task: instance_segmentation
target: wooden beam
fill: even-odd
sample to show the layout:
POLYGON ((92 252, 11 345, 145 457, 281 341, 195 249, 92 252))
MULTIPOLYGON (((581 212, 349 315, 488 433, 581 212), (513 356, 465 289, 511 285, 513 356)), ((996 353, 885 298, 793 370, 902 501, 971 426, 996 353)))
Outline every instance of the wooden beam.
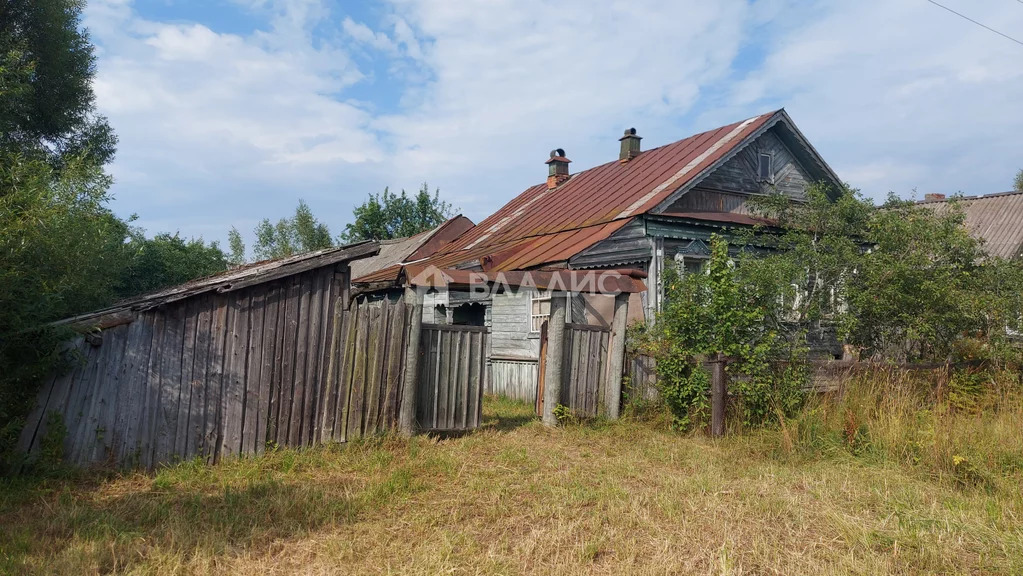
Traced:
POLYGON ((558 424, 554 411, 560 400, 563 376, 562 371, 563 354, 567 300, 567 294, 563 292, 555 292, 551 299, 551 311, 548 323, 548 334, 546 362, 544 380, 544 396, 543 415, 542 419, 545 425, 554 427, 558 424))
POLYGON ((399 432, 406 436, 414 435, 415 429, 416 401, 416 391, 419 372, 419 350, 422 321, 423 306, 419 295, 413 287, 406 287, 404 297, 405 306, 411 305, 411 317, 408 327, 408 336, 402 385, 399 420, 399 432))
POLYGON ((711 433, 713 437, 722 437, 725 433, 725 413, 726 393, 725 360, 719 353, 712 361, 712 377, 711 381, 712 411, 711 433))
POLYGON ((620 416, 621 388, 625 362, 627 321, 628 315, 629 293, 622 293, 615 296, 614 309, 612 324, 608 379, 604 399, 606 415, 609 419, 616 419, 620 416))

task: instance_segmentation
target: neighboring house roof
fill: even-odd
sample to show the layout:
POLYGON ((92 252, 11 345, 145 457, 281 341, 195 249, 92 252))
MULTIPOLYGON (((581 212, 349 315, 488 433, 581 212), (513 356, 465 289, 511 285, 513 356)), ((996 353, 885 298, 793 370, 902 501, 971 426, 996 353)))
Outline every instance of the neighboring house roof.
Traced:
MULTIPOLYGON (((692 136, 670 144, 645 151, 626 161, 617 160, 574 174, 552 189, 545 183, 530 187, 495 213, 429 258, 425 263, 441 268, 479 266, 485 271, 525 270, 561 263, 614 233, 638 215, 665 208, 689 187, 699 181, 768 129, 784 122, 786 138, 797 141, 803 151, 800 156, 814 174, 837 184, 840 180, 798 131, 784 110, 777 110, 692 136)), ((396 278, 399 270, 395 267, 355 279, 359 282, 383 281, 396 278)))
POLYGON ((117 323, 123 314, 132 314, 209 292, 225 293, 241 289, 331 265, 376 255, 380 245, 372 240, 343 246, 323 249, 271 260, 267 260, 244 265, 221 273, 125 300, 107 308, 55 322, 54 325, 80 325, 86 323, 103 324, 110 321, 117 323))
POLYGON ((457 215, 433 229, 408 237, 380 241, 380 252, 375 256, 350 263, 351 277, 356 280, 371 273, 428 257, 473 227, 473 222, 462 215, 457 215))
POLYGON ((933 209, 940 214, 947 213, 951 208, 952 201, 957 201, 965 213, 965 225, 975 236, 984 240, 984 247, 989 255, 1008 259, 1020 257, 1023 253, 1023 192, 1007 192, 978 196, 957 196, 924 200, 918 203, 933 209))

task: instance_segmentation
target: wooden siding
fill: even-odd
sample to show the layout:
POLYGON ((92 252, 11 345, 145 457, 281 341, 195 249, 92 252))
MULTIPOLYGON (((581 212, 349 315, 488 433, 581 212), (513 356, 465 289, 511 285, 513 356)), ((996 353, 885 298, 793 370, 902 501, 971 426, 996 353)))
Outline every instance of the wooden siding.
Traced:
POLYGON ((480 424, 482 411, 483 382, 485 373, 485 353, 488 335, 486 327, 423 324, 421 335, 416 417, 419 428, 424 430, 451 431, 475 429, 480 424))
POLYGON ((539 353, 539 339, 537 334, 530 333, 530 292, 526 290, 515 290, 493 295, 491 302, 491 335, 490 352, 491 356, 518 358, 535 360, 539 353))
POLYGON ((698 188, 748 194, 764 194, 777 191, 793 198, 805 198, 805 190, 811 178, 778 136, 772 130, 765 133, 745 147, 728 161, 694 186, 694 190, 687 193, 677 200, 665 212, 683 211, 699 209, 691 206, 700 200, 687 198, 698 188), (759 153, 772 154, 773 183, 759 181, 758 174, 759 153))
POLYGON ((333 317, 334 305, 347 283, 346 267, 337 273, 332 266, 226 293, 207 293, 138 313, 134 321, 104 330, 97 337, 77 338, 70 344, 75 360, 75 368, 53 378, 40 395, 37 407, 23 430, 19 447, 27 452, 37 449, 46 427, 47 414, 60 413, 68 429, 64 445, 65 459, 74 464, 109 462, 149 468, 156 464, 197 457, 209 462, 240 454, 260 453, 267 442, 283 445, 303 445, 311 443, 319 395, 326 371, 328 320, 333 317))
POLYGON ((646 236, 645 225, 642 218, 636 218, 606 239, 593 245, 571 259, 570 264, 576 268, 586 268, 620 266, 626 264, 641 263, 650 259, 652 251, 650 243, 646 236))
POLYGON ((537 390, 537 378, 538 362, 534 360, 491 358, 489 365, 490 374, 486 386, 486 393, 529 402, 535 402, 537 390))
POLYGON ((595 417, 602 411, 601 401, 606 383, 606 374, 608 363, 608 340, 610 331, 600 327, 581 324, 565 324, 562 368, 563 378, 560 403, 566 406, 575 414, 582 417, 595 417))

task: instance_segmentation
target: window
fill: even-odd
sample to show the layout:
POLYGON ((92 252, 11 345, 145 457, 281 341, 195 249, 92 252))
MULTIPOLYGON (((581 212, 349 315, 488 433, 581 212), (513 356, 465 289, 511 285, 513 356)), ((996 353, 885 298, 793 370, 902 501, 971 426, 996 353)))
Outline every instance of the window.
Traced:
POLYGON ((539 333, 541 329, 542 324, 549 319, 551 308, 551 294, 548 290, 543 292, 536 292, 531 295, 530 308, 530 331, 534 333, 539 333))
POLYGON ((773 182, 773 157, 771 154, 761 153, 759 154, 758 169, 758 180, 761 182, 773 182))

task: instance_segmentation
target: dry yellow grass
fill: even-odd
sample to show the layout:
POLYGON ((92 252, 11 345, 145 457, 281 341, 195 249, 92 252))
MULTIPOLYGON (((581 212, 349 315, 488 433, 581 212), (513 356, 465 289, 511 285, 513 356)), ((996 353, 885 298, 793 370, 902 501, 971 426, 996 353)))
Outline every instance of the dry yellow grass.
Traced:
POLYGON ((785 449, 779 432, 769 431, 717 441, 673 434, 656 423, 630 420, 547 429, 531 418, 530 407, 488 398, 483 430, 458 438, 385 439, 297 452, 288 450, 208 468, 187 462, 152 475, 134 474, 10 482, 0 487, 0 569, 12 573, 226 574, 840 574, 1023 573, 1023 503, 1017 474, 985 487, 962 486, 906 464, 839 451, 824 453, 785 449))

